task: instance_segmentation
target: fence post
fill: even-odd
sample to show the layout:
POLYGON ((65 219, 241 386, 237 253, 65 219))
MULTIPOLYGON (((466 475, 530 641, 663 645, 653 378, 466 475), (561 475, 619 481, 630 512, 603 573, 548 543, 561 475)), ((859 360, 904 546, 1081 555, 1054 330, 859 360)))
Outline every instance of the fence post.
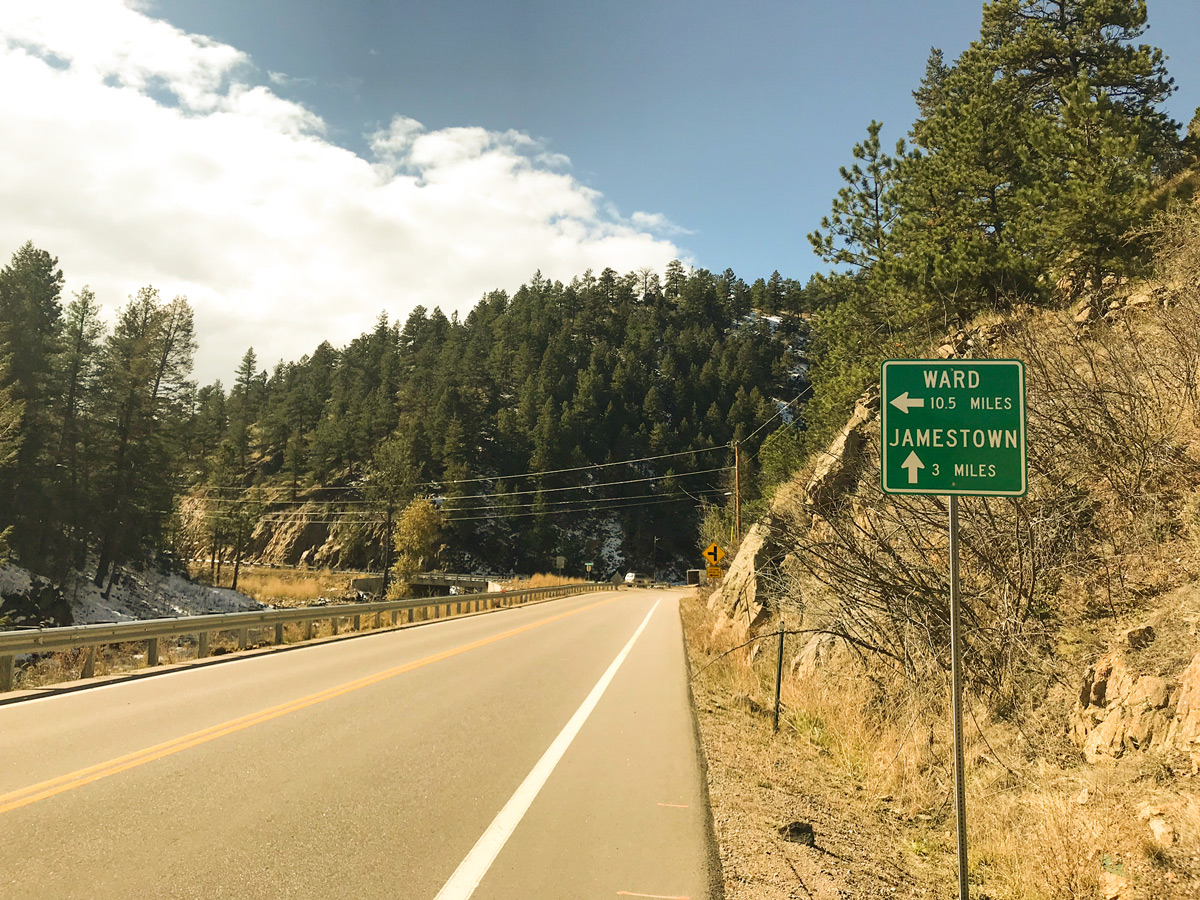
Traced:
POLYGON ((774 732, 778 732, 779 722, 780 701, 782 677, 784 653, 785 628, 783 619, 781 618, 779 624, 779 640, 777 670, 777 676, 775 692, 775 699, 773 729, 774 732))

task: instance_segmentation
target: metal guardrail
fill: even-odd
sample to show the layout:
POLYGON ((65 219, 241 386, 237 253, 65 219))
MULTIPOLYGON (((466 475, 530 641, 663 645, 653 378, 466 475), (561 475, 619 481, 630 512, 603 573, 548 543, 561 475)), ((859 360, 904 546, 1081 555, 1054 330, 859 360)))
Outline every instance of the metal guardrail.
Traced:
POLYGON ((315 622, 331 620, 333 635, 339 634, 340 619, 353 618, 353 630, 359 630, 362 615, 375 616, 374 628, 381 628, 383 614, 390 613, 392 626, 399 626, 401 616, 406 613, 407 624, 414 622, 416 610, 426 610, 426 620, 520 605, 534 599, 545 599, 615 589, 613 585, 601 583, 559 585, 502 592, 397 600, 152 619, 121 623, 0 631, 0 692, 12 691, 16 656, 88 647, 90 651, 80 678, 93 678, 97 647, 107 644, 145 642, 147 647, 147 666, 158 665, 160 639, 185 635, 198 635, 197 659, 208 657, 211 635, 218 632, 237 632, 239 649, 247 649, 249 629, 274 626, 274 645, 284 644, 284 625, 294 623, 306 623, 304 641, 312 640, 315 622))

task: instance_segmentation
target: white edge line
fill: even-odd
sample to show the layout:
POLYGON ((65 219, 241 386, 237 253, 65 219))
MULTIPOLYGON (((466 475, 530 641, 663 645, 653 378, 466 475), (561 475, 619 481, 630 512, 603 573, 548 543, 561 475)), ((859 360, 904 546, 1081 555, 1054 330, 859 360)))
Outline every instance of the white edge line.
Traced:
POLYGON ((467 900, 472 895, 595 707, 648 624, 661 600, 658 600, 580 706, 438 893, 435 900, 467 900))

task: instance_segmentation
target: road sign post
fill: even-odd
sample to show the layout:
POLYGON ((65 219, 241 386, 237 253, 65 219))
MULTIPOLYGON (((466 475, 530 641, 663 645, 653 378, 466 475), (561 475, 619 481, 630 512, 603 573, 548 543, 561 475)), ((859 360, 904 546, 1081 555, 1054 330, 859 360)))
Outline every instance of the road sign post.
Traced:
POLYGON ((1023 362, 1015 360, 887 360, 881 370, 881 487, 886 493, 946 494, 949 501, 949 549, 951 677, 959 900, 969 900, 962 710, 962 690, 960 646, 958 496, 1022 496, 1027 490, 1027 464, 1025 422, 1025 382, 1023 362))

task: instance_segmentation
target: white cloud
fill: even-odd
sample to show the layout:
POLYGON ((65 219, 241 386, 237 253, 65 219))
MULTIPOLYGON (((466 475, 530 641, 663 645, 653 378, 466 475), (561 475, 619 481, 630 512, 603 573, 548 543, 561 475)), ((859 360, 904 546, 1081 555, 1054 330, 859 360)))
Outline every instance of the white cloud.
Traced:
POLYGON ((285 87, 298 84, 307 85, 315 84, 315 79, 304 77, 291 76, 286 73, 268 70, 268 80, 273 84, 279 87, 285 87))
POLYGON ((649 213, 642 211, 635 211, 630 217, 630 222, 634 228, 663 235, 689 235, 695 232, 676 224, 660 213, 649 213))
MULTIPOLYGON (((196 310, 200 344, 197 376, 228 380, 244 349, 252 344, 265 364, 310 352, 323 338, 341 344, 369 328, 381 308, 400 319, 416 304, 466 312, 487 289, 516 287, 536 270, 565 280, 589 268, 628 271, 647 265, 660 267, 680 251, 658 235, 686 233, 660 215, 636 212, 627 221, 611 213, 602 196, 564 172, 570 161, 524 134, 465 127, 431 131, 401 114, 369 139, 374 158, 367 161, 327 141, 320 116, 251 82, 255 70, 245 53, 202 36, 190 35, 115 0, 20 0, 7 4, 0 26, 0 83, 21 87, 0 93, 0 170, 20 176, 0 179, 0 255, 30 240, 58 256, 72 290, 88 282, 107 305, 117 307, 142 284, 154 284, 167 296, 186 293, 196 310)), ((291 76, 270 72, 272 83, 287 84, 291 76)))

